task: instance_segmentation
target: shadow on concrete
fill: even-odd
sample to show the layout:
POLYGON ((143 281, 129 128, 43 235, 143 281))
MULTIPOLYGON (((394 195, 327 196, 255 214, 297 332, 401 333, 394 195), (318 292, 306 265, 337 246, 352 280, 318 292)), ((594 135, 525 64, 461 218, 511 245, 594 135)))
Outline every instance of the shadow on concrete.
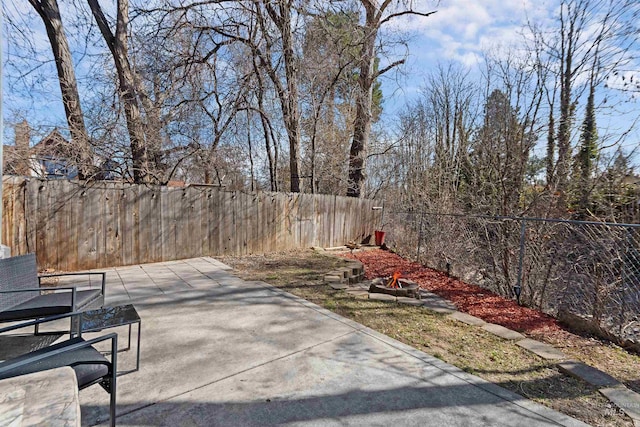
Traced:
MULTIPOLYGON (((387 425, 388 421, 400 425, 436 425, 440 426, 459 425, 525 425, 529 426, 546 425, 558 425, 558 421, 520 406, 507 405, 503 397, 488 392, 480 393, 475 385, 457 385, 453 386, 430 386, 404 387, 385 390, 355 390, 333 395, 313 396, 294 398, 281 398, 276 395, 253 401, 234 401, 204 402, 177 399, 173 401, 141 403, 140 408, 128 413, 118 414, 117 425, 143 425, 166 426, 190 425, 199 426, 268 426, 292 423, 307 423, 314 426, 317 422, 330 420, 341 425, 387 425)), ((105 412, 107 408, 88 407, 82 410, 105 412)))

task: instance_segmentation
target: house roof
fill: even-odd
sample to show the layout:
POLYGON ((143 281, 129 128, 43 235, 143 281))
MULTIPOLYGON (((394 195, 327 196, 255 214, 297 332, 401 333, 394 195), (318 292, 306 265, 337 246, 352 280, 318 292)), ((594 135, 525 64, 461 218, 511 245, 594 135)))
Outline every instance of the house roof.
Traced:
POLYGON ((38 157, 54 157, 63 158, 68 157, 70 150, 72 150, 72 144, 65 138, 61 135, 57 128, 56 128, 32 147, 32 154, 34 154, 38 157))

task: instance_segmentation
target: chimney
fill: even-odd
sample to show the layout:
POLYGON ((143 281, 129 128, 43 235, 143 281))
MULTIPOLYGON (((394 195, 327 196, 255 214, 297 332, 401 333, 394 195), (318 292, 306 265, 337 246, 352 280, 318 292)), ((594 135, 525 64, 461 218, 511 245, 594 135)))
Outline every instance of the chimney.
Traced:
POLYGON ((14 129, 15 135, 15 148, 21 152, 24 152, 28 151, 30 142, 30 128, 28 123, 25 119, 20 123, 16 124, 14 129))

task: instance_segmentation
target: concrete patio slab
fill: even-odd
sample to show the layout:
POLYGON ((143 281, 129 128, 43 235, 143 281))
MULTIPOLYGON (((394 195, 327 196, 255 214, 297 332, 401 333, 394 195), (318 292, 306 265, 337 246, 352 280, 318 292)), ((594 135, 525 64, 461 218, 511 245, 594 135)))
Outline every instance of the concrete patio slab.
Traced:
MULTIPOLYGON (((298 426, 367 425, 464 426, 471 425, 584 426, 581 422, 537 404, 359 324, 261 282, 242 281, 228 273, 215 275, 207 288, 202 280, 196 289, 177 277, 171 292, 155 285, 151 276, 142 293, 128 279, 128 268, 118 268, 118 274, 130 298, 125 301, 122 293, 111 294, 109 284, 107 290, 107 304, 126 302, 134 304, 142 319, 141 370, 118 377, 118 425, 134 426, 219 425, 263 426, 284 424, 298 426)), ((107 421, 108 395, 97 385, 80 392, 83 425, 93 425, 107 421)), ((135 356, 135 351, 119 352, 119 364, 128 365, 135 356)), ((212 259, 199 258, 184 263, 201 268, 212 259)), ((140 277, 135 273, 133 283, 139 283, 140 277)))

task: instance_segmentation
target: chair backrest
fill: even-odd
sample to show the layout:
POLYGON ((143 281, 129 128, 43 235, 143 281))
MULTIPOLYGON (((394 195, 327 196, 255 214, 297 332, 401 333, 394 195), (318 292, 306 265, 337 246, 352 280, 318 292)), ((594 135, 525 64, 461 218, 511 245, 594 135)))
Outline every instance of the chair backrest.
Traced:
MULTIPOLYGON (((24 255, 0 259, 0 291, 26 289, 39 287, 36 257, 34 253, 24 255)), ((0 311, 9 308, 33 298, 39 294, 32 292, 17 292, 15 293, 0 293, 0 311)))

